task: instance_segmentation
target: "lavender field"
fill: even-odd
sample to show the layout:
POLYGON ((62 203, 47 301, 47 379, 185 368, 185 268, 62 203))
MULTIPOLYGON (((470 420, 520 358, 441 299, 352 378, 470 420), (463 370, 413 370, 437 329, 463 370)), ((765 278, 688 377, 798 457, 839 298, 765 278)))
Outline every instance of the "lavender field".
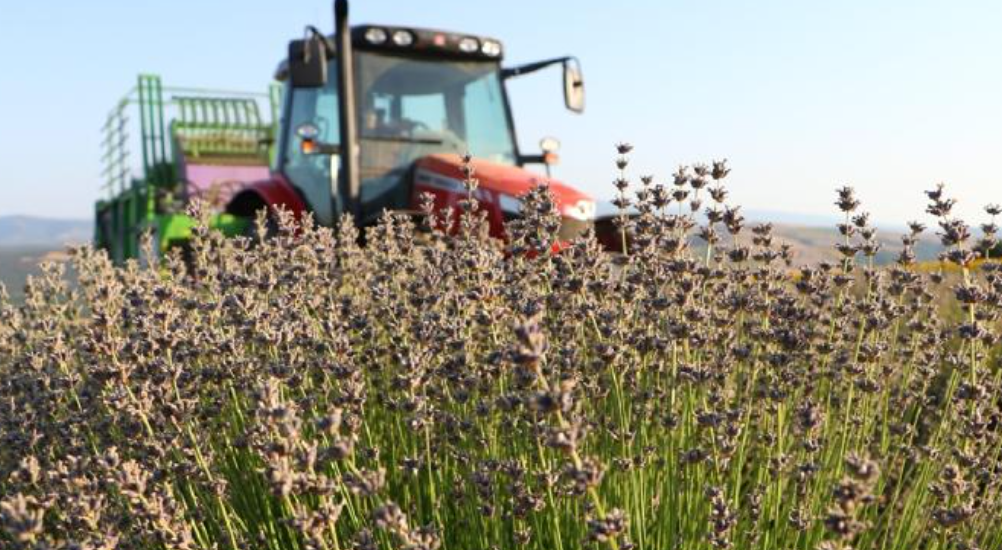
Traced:
POLYGON ((637 213, 618 220, 626 254, 604 252, 589 232, 570 243, 558 243, 559 217, 545 185, 522 198, 522 216, 508 224, 509 243, 489 240, 475 196, 475 165, 468 172, 469 197, 457 219, 429 207, 420 223, 388 213, 360 247, 353 223, 342 223, 338 232, 285 219, 271 235, 262 218, 257 238, 227 239, 201 228, 187 257, 168 255, 153 266, 113 266, 104 254, 81 246, 67 264, 50 264, 28 284, 22 304, 0 298, 0 547, 21 549, 579 549, 1002 549, 1002 400, 998 343, 1002 271, 992 257, 999 207, 990 205, 976 230, 952 215, 954 201, 943 187, 930 186, 928 212, 904 234, 893 264, 876 266, 882 243, 854 190, 842 186, 832 196, 841 217, 832 260, 805 262, 764 223, 749 223, 728 199, 726 163, 682 167, 668 180, 631 176, 628 145, 618 147, 618 206, 637 213), (929 235, 941 242, 944 264, 916 263, 915 244, 929 235))

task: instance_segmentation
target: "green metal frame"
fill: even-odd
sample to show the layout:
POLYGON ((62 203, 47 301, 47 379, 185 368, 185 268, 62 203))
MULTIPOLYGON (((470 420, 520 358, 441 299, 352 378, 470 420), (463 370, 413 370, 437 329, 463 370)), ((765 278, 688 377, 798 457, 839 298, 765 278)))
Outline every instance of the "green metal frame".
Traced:
MULTIPOLYGON (((190 237, 195 221, 185 214, 185 199, 179 191, 182 187, 179 177, 182 162, 211 158, 215 162, 242 164, 266 163, 274 159, 274 137, 277 133, 282 88, 274 83, 265 94, 190 88, 166 88, 158 75, 140 74, 135 87, 113 107, 102 129, 103 196, 95 204, 96 217, 95 244, 107 250, 115 262, 139 257, 142 234, 153 231, 159 253, 184 244, 190 237), (134 166, 129 145, 138 146, 141 152, 141 164, 134 166), (267 101, 270 121, 262 117, 259 104, 267 101), (129 133, 138 127, 139 134, 135 138, 129 133)), ((210 226, 228 235, 240 234, 245 228, 247 221, 217 211, 210 217, 210 226)))

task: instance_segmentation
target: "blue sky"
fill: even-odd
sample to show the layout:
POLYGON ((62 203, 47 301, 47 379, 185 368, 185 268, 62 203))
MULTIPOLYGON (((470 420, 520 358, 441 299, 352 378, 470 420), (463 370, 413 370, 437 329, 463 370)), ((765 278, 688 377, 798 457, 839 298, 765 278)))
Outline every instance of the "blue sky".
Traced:
MULTIPOLYGON (((830 215, 836 185, 853 184, 878 222, 897 224, 923 215, 923 190, 942 180, 961 201, 959 212, 979 222, 981 205, 1002 201, 1002 181, 995 165, 1002 148, 1002 2, 991 0, 953 1, 722 1, 464 0, 355 0, 352 21, 405 24, 491 35, 503 39, 509 64, 572 53, 581 59, 587 83, 588 109, 580 117, 563 111, 558 70, 536 74, 510 83, 520 142, 528 150, 544 135, 555 135, 564 143, 555 176, 604 198, 612 195, 614 144, 625 139, 636 145, 632 175, 650 173, 664 180, 681 163, 728 157, 734 170, 730 179, 733 200, 752 209, 830 215)), ((306 23, 332 29, 330 1, 267 2, 262 0, 0 1, 0 213, 88 218, 100 184, 98 157, 99 129, 108 110, 142 71, 161 73, 166 84, 264 91, 289 39, 300 36, 306 23)))

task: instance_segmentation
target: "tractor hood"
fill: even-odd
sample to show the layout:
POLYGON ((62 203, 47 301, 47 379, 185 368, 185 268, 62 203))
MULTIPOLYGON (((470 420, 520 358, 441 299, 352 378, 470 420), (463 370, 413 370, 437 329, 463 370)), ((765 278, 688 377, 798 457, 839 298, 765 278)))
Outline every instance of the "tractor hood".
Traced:
MULTIPOLYGON (((506 215, 517 215, 521 209, 521 197, 540 184, 548 182, 559 212, 563 217, 583 221, 591 221, 595 215, 595 201, 590 195, 555 180, 547 178, 517 166, 500 164, 480 159, 473 159, 474 176, 478 181, 477 199, 484 202, 497 204, 506 215)), ((420 158, 415 165, 415 182, 417 186, 464 194, 462 160, 460 156, 452 154, 436 154, 420 158)))

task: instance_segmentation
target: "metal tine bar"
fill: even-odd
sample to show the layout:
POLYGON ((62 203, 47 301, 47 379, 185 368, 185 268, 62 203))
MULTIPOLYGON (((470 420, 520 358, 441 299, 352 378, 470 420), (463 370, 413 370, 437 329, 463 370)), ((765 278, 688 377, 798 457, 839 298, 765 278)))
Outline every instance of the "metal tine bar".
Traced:
MULTIPOLYGON (((230 123, 229 117, 226 106, 226 100, 215 99, 211 101, 213 112, 213 121, 218 128, 221 127, 224 129, 228 127, 230 123)), ((217 131, 217 136, 219 135, 217 131)))
POLYGON ((253 114, 253 110, 252 105, 255 105, 255 103, 247 102, 241 102, 238 106, 242 117, 244 121, 247 126, 253 125, 256 123, 255 118, 253 114))

